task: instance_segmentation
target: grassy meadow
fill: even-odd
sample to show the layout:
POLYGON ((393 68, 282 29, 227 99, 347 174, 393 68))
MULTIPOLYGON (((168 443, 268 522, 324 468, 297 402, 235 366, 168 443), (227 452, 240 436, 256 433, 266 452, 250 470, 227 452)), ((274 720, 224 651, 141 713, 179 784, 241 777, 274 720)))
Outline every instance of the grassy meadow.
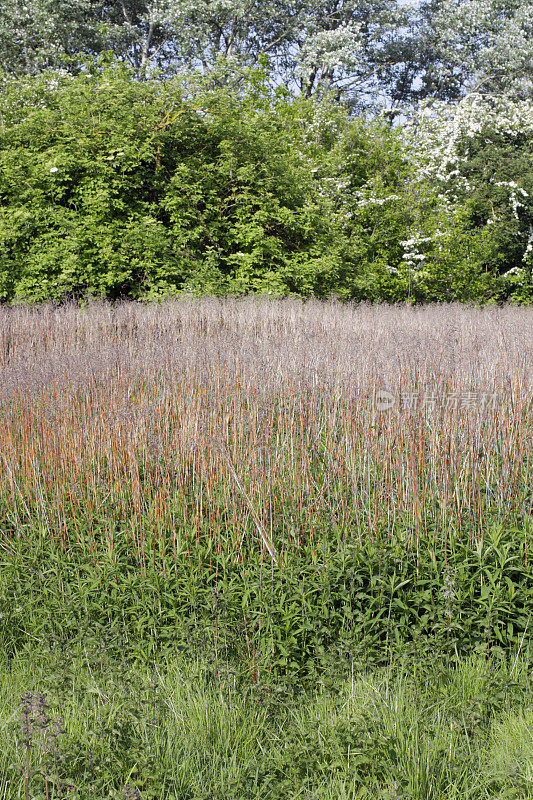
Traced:
POLYGON ((183 299, 157 304, 124 303, 0 308, 0 800, 43 798, 175 800, 341 800, 364 799, 533 798, 533 523, 533 315, 524 307, 371 306, 297 299, 183 299))

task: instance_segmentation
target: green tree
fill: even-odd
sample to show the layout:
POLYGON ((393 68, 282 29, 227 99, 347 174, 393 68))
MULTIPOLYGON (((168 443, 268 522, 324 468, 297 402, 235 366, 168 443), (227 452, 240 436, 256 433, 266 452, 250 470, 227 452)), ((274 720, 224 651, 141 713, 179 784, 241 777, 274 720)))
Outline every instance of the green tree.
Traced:
POLYGON ((416 26, 411 33, 411 56, 417 81, 410 86, 410 96, 420 98, 431 97, 443 100, 456 99, 468 92, 475 91, 499 95, 505 94, 516 99, 533 98, 533 4, 528 0, 425 0, 415 13, 416 26))
POLYGON ((80 52, 91 53, 98 52, 102 46, 102 40, 91 16, 91 0, 4 0, 0 6, 0 69, 10 75, 30 75, 51 68, 63 67, 70 63, 71 58, 80 52))
POLYGON ((302 2, 283 0, 216 0, 201 3, 190 0, 30 0, 6 0, 0 9, 0 66, 6 73, 15 75, 32 74, 55 66, 76 72, 85 57, 95 57, 107 51, 132 66, 138 76, 146 77, 156 68, 168 77, 178 71, 212 73, 219 82, 242 80, 245 69, 262 62, 277 86, 281 83, 305 97, 322 96, 329 91, 367 105, 381 86, 377 70, 398 58, 397 42, 407 18, 395 0, 309 0, 302 2))
POLYGON ((479 247, 470 260, 479 262, 481 268, 495 277, 493 288, 504 296, 510 294, 519 299, 528 299, 531 294, 531 254, 533 243, 533 103, 527 100, 517 101, 471 93, 457 104, 435 103, 423 107, 408 129, 412 160, 416 167, 417 181, 433 199, 434 207, 451 221, 443 226, 445 230, 453 230, 452 220, 457 217, 462 221, 457 229, 467 232, 471 242, 477 241, 479 247))
POLYGON ((247 90, 236 94, 223 88, 211 93, 189 82, 138 82, 123 67, 112 67, 101 73, 88 71, 76 77, 51 73, 6 84, 0 129, 0 295, 5 299, 96 295, 148 297, 187 290, 207 293, 255 291, 325 296, 334 291, 352 297, 355 273, 361 276, 388 244, 384 225, 371 237, 363 220, 354 217, 353 193, 374 182, 385 193, 400 185, 403 163, 398 137, 385 125, 349 118, 341 106, 288 97, 282 89, 272 93, 261 72, 250 72, 247 90))

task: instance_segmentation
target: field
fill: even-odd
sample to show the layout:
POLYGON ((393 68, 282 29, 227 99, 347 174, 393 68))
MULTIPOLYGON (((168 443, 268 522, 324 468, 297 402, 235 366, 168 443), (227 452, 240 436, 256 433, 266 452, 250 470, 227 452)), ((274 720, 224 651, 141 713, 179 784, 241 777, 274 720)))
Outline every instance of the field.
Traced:
POLYGON ((187 298, 158 305, 127 303, 0 308, 0 798, 141 798, 145 800, 342 800, 350 798, 473 799, 533 797, 532 570, 533 446, 533 315, 526 307, 372 306, 297 300, 187 298))

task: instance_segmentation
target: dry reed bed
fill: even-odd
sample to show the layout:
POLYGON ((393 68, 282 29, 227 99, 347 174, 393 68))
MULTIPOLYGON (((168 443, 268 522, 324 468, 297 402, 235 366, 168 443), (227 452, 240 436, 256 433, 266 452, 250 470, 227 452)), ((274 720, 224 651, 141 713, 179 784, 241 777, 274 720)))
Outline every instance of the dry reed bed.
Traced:
POLYGON ((248 298, 243 300, 185 299, 156 306, 133 304, 0 309, 0 518, 4 548, 37 526, 59 542, 77 538, 97 555, 99 544, 115 546, 117 535, 131 537, 137 559, 144 569, 149 554, 168 552, 169 545, 193 551, 207 535, 214 548, 229 548, 240 559, 243 546, 254 542, 277 558, 284 548, 319 543, 325 529, 342 539, 383 538, 418 547, 431 536, 482 537, 488 516, 522 523, 531 512, 531 412, 533 377, 533 316, 531 310, 514 308, 476 310, 456 305, 423 308, 370 306, 248 298), (380 390, 388 391, 395 401, 391 410, 380 410, 380 390))

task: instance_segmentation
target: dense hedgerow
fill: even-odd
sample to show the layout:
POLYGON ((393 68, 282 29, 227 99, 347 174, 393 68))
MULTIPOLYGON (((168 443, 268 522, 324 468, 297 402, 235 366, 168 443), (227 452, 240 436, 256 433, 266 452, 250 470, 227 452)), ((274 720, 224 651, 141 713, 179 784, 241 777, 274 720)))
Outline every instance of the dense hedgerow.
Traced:
MULTIPOLYGON (((4 83, 0 130, 0 298, 8 301, 100 297, 154 298, 189 291, 197 294, 260 293, 397 301, 498 300, 514 293, 517 299, 528 300, 527 276, 503 275, 518 266, 526 222, 506 234, 509 213, 491 230, 484 216, 494 209, 493 194, 484 199, 492 177, 474 153, 468 173, 476 176, 477 195, 447 202, 440 182, 418 172, 425 152, 412 153, 402 142, 401 134, 382 122, 351 118, 338 103, 296 100, 283 91, 271 92, 261 71, 251 72, 240 93, 176 81, 136 81, 124 67, 91 68, 76 76, 53 73, 4 83)), ((528 158, 525 150, 512 161, 518 169, 528 158)), ((502 148, 494 143, 495 158, 502 148)))
POLYGON ((402 160, 391 135, 377 127, 375 138, 360 124, 341 131, 341 114, 333 114, 320 125, 311 105, 279 101, 277 109, 260 85, 241 98, 222 92, 187 97, 179 83, 134 82, 125 71, 117 69, 94 75, 40 78, 26 84, 7 86, 0 138, 2 168, 0 237, 2 256, 0 287, 3 299, 42 299, 93 295, 145 297, 172 294, 185 289, 206 294, 255 291, 325 295, 342 286, 355 256, 335 210, 335 200, 321 193, 322 182, 336 178, 331 152, 341 149, 351 152, 350 178, 358 186, 378 172, 388 184, 396 183, 402 160))

